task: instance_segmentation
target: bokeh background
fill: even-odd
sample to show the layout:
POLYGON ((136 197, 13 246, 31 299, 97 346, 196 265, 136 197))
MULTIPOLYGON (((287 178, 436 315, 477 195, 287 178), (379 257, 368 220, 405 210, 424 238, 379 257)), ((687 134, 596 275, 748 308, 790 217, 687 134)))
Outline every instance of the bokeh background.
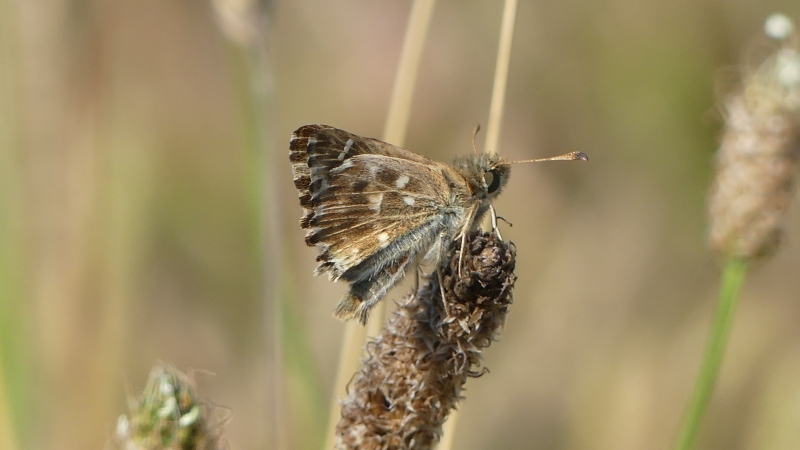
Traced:
MULTIPOLYGON (((101 449, 126 407, 126 394, 142 389, 150 366, 164 360, 195 374, 202 395, 231 413, 223 433, 231 449, 320 448, 344 325, 330 315, 345 286, 312 277, 315 250, 305 247, 286 149, 291 131, 306 123, 328 123, 368 137, 381 135, 410 5, 410 1, 312 0, 271 2, 172 0, 0 0, 0 447, 4 449, 101 449)), ((800 20, 797 0, 739 1, 570 0, 558 2, 520 2, 517 19, 500 150, 511 159, 542 157, 579 149, 590 155, 590 163, 518 165, 496 208, 515 225, 502 231, 518 248, 516 297, 501 339, 485 353, 489 375, 468 382, 454 444, 458 449, 669 449, 696 373, 712 316, 720 264, 705 246, 704 202, 719 130, 718 93, 733 88, 732 75, 758 44, 764 18, 778 10, 800 20)), ((800 449, 800 204, 790 210, 786 241, 776 257, 759 265, 746 282, 729 349, 699 443, 705 449, 800 449)), ((471 151, 471 128, 487 119, 502 6, 501 1, 438 1, 417 83, 406 147, 441 161, 471 151)), ((386 298, 399 300, 408 288, 399 288, 386 298)))

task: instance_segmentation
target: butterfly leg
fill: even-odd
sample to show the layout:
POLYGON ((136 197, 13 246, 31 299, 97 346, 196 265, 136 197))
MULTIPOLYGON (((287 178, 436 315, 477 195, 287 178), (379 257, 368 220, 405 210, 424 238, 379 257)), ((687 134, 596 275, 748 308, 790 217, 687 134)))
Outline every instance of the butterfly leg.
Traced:
POLYGON ((463 257, 466 250, 466 240, 467 234, 474 224, 472 223, 477 221, 475 220, 478 210, 477 204, 470 212, 468 217, 463 226, 459 236, 461 240, 459 255, 458 272, 459 277, 462 271, 462 267, 463 257))
POLYGON ((446 306, 447 304, 445 300, 446 297, 443 285, 443 277, 441 268, 437 268, 437 273, 440 292, 442 303, 445 311, 447 310, 446 306))
POLYGON ((419 290, 420 274, 422 270, 420 266, 418 264, 415 269, 415 277, 413 287, 413 294, 415 298, 419 290))
POLYGON ((464 231, 461 236, 461 243, 459 255, 458 272, 459 276, 460 276, 462 272, 462 268, 463 256, 465 252, 465 249, 467 233, 468 232, 464 231))
POLYGON ((513 223, 506 219, 505 217, 497 215, 497 219, 504 221, 509 227, 513 227, 513 223))
POLYGON ((503 239, 499 231, 499 229, 497 221, 498 217, 494 208, 490 203, 489 207, 491 219, 491 222, 493 230, 497 235, 500 240, 502 241, 503 239))

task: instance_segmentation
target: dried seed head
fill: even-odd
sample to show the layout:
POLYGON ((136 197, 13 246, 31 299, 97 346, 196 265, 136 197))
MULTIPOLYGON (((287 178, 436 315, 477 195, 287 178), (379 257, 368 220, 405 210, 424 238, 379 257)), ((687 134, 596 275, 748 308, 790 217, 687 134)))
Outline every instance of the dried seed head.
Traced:
POLYGON ((457 277, 459 262, 459 242, 451 249, 449 261, 443 261, 441 268, 445 299, 443 303, 437 275, 433 274, 424 286, 401 307, 378 337, 367 345, 369 356, 356 376, 342 405, 342 417, 337 427, 337 449, 430 449, 439 441, 443 422, 460 399, 462 388, 468 377, 477 377, 485 372, 480 363, 482 350, 490 345, 503 323, 512 298, 511 292, 516 278, 514 274, 515 251, 494 234, 471 233, 467 239, 461 275, 457 277))
POLYGON ((163 449, 186 450, 215 450, 223 448, 219 438, 225 419, 212 419, 214 408, 196 397, 194 384, 187 376, 175 368, 165 365, 157 365, 151 369, 147 384, 140 398, 129 398, 129 415, 121 415, 118 419, 115 436, 109 447, 130 450, 150 450, 163 449))
POLYGON ((792 186, 800 155, 800 53, 798 49, 798 38, 786 16, 772 16, 764 26, 771 37, 780 37, 780 46, 753 71, 744 76, 742 89, 727 98, 724 104, 726 119, 723 137, 716 159, 716 176, 710 193, 709 206, 710 231, 709 244, 717 252, 730 257, 748 259, 769 255, 776 249, 780 240, 782 220, 791 198, 792 186))

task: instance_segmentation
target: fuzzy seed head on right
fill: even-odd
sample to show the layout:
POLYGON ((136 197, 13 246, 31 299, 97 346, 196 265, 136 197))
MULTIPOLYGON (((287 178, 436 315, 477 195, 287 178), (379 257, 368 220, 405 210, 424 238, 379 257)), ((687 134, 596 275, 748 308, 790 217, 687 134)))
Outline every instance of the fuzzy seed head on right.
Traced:
POLYGON ((751 259, 769 255, 777 249, 781 239, 783 218, 790 202, 800 154, 800 54, 797 35, 794 28, 785 16, 772 16, 767 21, 765 29, 769 36, 780 40, 779 47, 751 72, 743 76, 742 88, 724 101, 725 123, 723 136, 716 158, 716 174, 709 197, 710 247, 724 256, 742 259, 751 259))

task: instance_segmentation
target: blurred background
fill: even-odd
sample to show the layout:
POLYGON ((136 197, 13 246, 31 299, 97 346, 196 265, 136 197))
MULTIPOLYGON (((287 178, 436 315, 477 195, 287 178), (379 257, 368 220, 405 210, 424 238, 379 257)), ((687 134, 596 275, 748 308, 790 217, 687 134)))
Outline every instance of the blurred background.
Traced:
MULTIPOLYGON (((223 434, 231 449, 320 448, 344 325, 330 316, 345 286, 312 276, 316 251, 303 245, 299 208, 287 156, 290 132, 306 123, 327 123, 364 136, 381 136, 411 1, 313 0, 271 2, 171 0, 0 0, 0 449, 101 449, 127 406, 127 393, 142 390, 150 365, 163 360, 196 374, 201 395, 232 414, 223 434)), ((758 41, 764 19, 775 11, 800 20, 797 0, 738 1, 680 0, 671 2, 569 0, 558 2, 521 2, 518 10, 500 151, 511 159, 543 157, 580 149, 590 155, 590 163, 518 165, 496 208, 515 225, 501 230, 518 249, 516 297, 501 339, 485 353, 489 375, 468 382, 454 445, 460 449, 669 449, 692 387, 711 321, 719 279, 719 262, 705 246, 705 198, 719 131, 718 93, 732 87, 733 74, 758 41)), ((800 449, 800 206, 797 202, 790 209, 786 241, 776 257, 756 267, 746 282, 729 346, 698 449, 800 449)), ((406 148, 442 161, 471 151, 471 129, 487 119, 502 7, 501 1, 470 2, 438 1, 418 78, 406 148)), ((390 292, 389 301, 402 299, 407 286, 390 292)))

